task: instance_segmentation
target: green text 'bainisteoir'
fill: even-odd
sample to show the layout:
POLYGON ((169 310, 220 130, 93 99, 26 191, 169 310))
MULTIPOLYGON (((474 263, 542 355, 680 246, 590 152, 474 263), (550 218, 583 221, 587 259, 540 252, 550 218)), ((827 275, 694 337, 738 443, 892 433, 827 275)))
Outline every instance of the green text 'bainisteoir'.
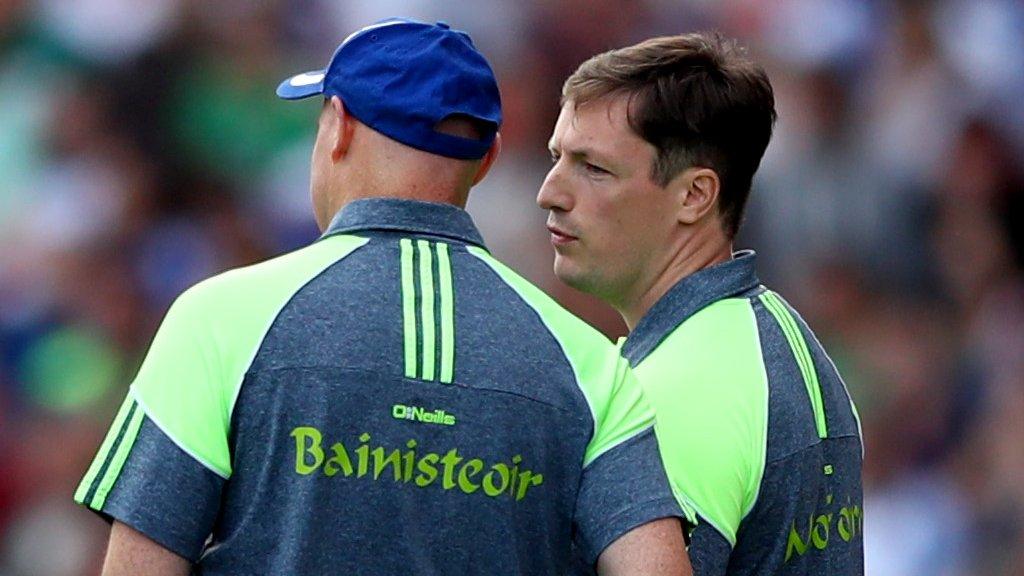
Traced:
POLYGON ((335 442, 324 450, 322 433, 316 427, 300 426, 293 429, 290 435, 295 439, 295 472, 301 475, 310 475, 320 471, 325 477, 335 477, 340 473, 343 477, 368 478, 377 481, 390 469, 392 481, 424 488, 440 483, 442 490, 459 490, 466 494, 480 493, 495 498, 505 495, 518 501, 523 499, 531 487, 541 486, 544 475, 522 468, 522 455, 516 455, 506 461, 489 464, 479 458, 471 458, 460 454, 456 447, 444 453, 430 452, 421 453, 417 451, 418 443, 413 439, 406 441, 404 449, 388 449, 383 446, 370 447, 371 435, 363 432, 358 438, 359 445, 352 451, 341 442, 335 442))

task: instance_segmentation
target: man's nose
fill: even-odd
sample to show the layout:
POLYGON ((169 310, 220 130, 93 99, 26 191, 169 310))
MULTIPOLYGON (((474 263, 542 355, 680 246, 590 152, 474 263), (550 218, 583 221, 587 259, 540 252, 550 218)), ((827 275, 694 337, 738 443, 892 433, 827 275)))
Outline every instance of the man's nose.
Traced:
POLYGON ((561 163, 556 163, 549 171, 541 186, 536 199, 537 204, 543 209, 565 211, 571 210, 572 206, 572 198, 561 172, 561 163))

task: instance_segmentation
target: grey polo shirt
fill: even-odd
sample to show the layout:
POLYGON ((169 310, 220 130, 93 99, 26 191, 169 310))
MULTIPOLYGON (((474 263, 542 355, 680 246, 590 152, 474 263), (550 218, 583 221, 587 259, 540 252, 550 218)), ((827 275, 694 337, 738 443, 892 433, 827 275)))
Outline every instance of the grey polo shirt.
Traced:
POLYGON ((673 488, 694 526, 689 551, 696 576, 739 575, 814 575, 851 576, 863 574, 862 445, 858 415, 838 371, 807 324, 780 296, 759 284, 753 251, 738 253, 729 261, 700 271, 678 282, 641 320, 622 347, 658 416, 661 449, 673 488))
POLYGON ((137 529, 165 547, 194 562, 196 574, 554 574, 566 571, 574 544, 592 564, 607 545, 632 528, 658 518, 682 515, 666 480, 652 429, 654 416, 625 361, 609 341, 489 255, 468 214, 452 206, 374 198, 351 203, 340 212, 322 238, 302 250, 208 279, 185 292, 171 307, 113 425, 74 497, 79 503, 137 529))

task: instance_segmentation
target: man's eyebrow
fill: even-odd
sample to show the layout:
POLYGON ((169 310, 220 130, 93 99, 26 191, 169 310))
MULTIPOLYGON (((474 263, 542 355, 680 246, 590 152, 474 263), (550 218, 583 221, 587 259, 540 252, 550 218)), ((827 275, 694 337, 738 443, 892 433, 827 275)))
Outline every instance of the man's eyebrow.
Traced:
POLYGON ((574 146, 564 147, 561 142, 552 137, 548 142, 547 149, 553 155, 567 155, 576 160, 593 160, 604 164, 611 165, 612 161, 598 150, 588 146, 572 147, 574 146))
POLYGON ((571 147, 573 148, 563 149, 560 152, 565 155, 568 155, 576 159, 584 159, 593 160, 604 163, 611 162, 599 151, 589 147, 571 147))

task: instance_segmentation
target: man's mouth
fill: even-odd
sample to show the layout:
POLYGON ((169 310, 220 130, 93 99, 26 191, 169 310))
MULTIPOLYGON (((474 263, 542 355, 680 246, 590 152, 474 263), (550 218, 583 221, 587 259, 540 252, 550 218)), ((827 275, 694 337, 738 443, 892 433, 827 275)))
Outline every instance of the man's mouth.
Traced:
POLYGON ((547 227, 551 235, 551 243, 556 246, 567 245, 579 239, 563 229, 549 223, 547 227))

